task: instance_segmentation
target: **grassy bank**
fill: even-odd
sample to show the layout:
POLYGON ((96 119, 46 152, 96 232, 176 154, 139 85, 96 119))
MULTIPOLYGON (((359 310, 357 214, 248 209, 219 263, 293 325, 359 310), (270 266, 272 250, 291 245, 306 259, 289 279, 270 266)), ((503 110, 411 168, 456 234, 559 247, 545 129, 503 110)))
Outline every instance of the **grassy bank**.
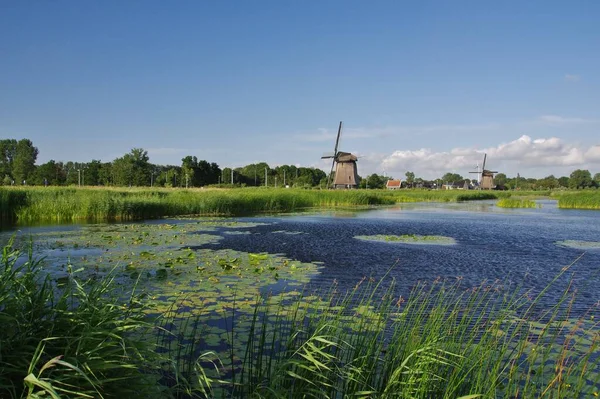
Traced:
POLYGON ((292 212, 313 207, 326 208, 392 204, 400 202, 440 201, 444 202, 489 199, 498 198, 496 192, 431 191, 423 190, 407 190, 395 192, 380 190, 304 190, 282 189, 160 189, 138 188, 130 189, 37 187, 23 188, 1 187, 0 192, 0 217, 5 221, 16 221, 20 223, 53 222, 136 220, 185 215, 216 215, 233 216, 273 212, 292 212))
POLYGON ((570 193, 561 195, 558 199, 558 204, 559 208, 568 209, 600 209, 600 191, 580 191, 575 193, 570 193))
POLYGON ((485 283, 477 287, 464 287, 458 282, 439 281, 417 286, 407 298, 396 297, 393 281, 378 283, 362 280, 349 292, 337 292, 335 285, 330 292, 283 302, 280 297, 258 297, 251 318, 240 319, 233 301, 222 317, 228 327, 220 352, 203 352, 203 342, 209 339, 202 326, 209 322, 201 312, 182 318, 177 302, 164 314, 152 319, 145 317, 146 306, 142 296, 133 294, 133 289, 117 286, 111 276, 80 282, 72 271, 59 287, 43 275, 37 260, 7 245, 3 250, 0 280, 0 316, 4 330, 0 336, 0 397, 28 397, 231 398, 264 397, 274 398, 395 397, 430 398, 537 398, 541 397, 566 398, 588 397, 598 394, 598 325, 591 314, 576 318, 569 316, 573 294, 566 291, 558 303, 540 312, 537 306, 544 292, 533 298, 518 288, 485 283))

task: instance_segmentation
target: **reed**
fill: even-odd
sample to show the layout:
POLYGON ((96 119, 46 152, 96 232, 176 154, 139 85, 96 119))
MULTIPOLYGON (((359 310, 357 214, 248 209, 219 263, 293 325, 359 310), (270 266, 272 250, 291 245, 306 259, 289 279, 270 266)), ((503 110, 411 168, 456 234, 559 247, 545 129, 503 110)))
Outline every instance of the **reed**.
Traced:
POLYGON ((520 198, 522 199, 510 198, 501 198, 496 202, 496 206, 504 208, 536 208, 537 206, 536 202, 530 199, 526 199, 520 198))
POLYGON ((558 207, 564 209, 600 209, 600 191, 594 190, 588 191, 579 191, 575 193, 571 193, 565 194, 560 196, 558 200, 558 207))
MULTIPOLYGON (((222 354, 238 360, 225 367, 212 368, 200 378, 193 379, 201 389, 188 386, 184 392, 196 392, 201 397, 248 397, 325 398, 348 397, 474 398, 479 397, 510 398, 575 398, 598 394, 599 371, 597 323, 583 317, 569 321, 572 293, 567 291, 553 307, 540 311, 538 305, 546 290, 532 300, 517 287, 507 290, 499 284, 486 284, 468 289, 455 282, 437 281, 429 285, 418 285, 406 300, 394 296, 394 285, 366 284, 346 293, 331 292, 318 301, 298 300, 288 303, 272 298, 258 301, 243 352, 235 352, 237 334, 232 329, 228 346, 222 354), (588 344, 580 346, 584 334, 588 344)), ((185 336, 184 342, 198 342, 202 337, 185 336)))
POLYGON ((408 190, 397 192, 381 190, 316 190, 261 188, 227 189, 160 189, 143 188, 125 189, 119 188, 31 187, 25 188, 1 187, 0 192, 1 217, 3 221, 23 223, 53 222, 139 220, 145 219, 186 215, 212 215, 235 216, 270 212, 292 212, 310 208, 326 208, 386 205, 402 202, 415 202, 434 201, 439 202, 479 200, 498 198, 498 193, 490 192, 435 191, 429 190, 408 190))
POLYGON ((244 398, 248 397, 325 398, 350 397, 472 398, 483 397, 506 398, 566 398, 593 397, 599 394, 600 370, 598 322, 589 314, 571 317, 576 292, 567 289, 554 305, 541 307, 541 298, 570 272, 567 266, 552 283, 533 298, 519 287, 506 287, 497 282, 467 288, 458 280, 418 284, 407 298, 397 296, 394 281, 362 279, 353 289, 341 293, 334 284, 329 292, 291 299, 275 296, 258 296, 249 323, 241 319, 234 300, 223 315, 228 325, 227 339, 220 353, 203 352, 202 344, 208 315, 179 318, 173 308, 157 319, 158 348, 147 335, 153 322, 144 317, 145 302, 134 294, 135 288, 120 287, 110 276, 80 283, 71 270, 60 281, 60 288, 42 274, 31 253, 23 259, 23 253, 9 245, 3 249, 0 282, 0 317, 3 328, 0 349, 0 397, 18 397, 244 398), (249 329, 242 335, 239 328, 249 329))
POLYGON ((57 282, 43 273, 41 262, 35 259, 33 254, 13 247, 12 241, 3 248, 0 267, 0 360, 0 397, 6 398, 71 397, 130 397, 156 394, 156 387, 152 375, 142 371, 151 363, 154 356, 150 346, 138 339, 131 338, 133 333, 141 334, 150 330, 151 325, 147 323, 134 289, 128 289, 128 296, 123 296, 111 277, 81 283, 75 277, 75 272, 67 268, 67 274, 57 282))

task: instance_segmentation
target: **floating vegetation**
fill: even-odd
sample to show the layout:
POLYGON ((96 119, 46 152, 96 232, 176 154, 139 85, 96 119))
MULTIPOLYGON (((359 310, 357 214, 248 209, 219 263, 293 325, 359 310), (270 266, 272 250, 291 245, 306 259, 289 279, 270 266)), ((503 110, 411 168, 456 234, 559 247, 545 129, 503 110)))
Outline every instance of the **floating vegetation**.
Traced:
POLYGON ((127 287, 135 282, 140 290, 146 291, 154 313, 158 315, 180 298, 185 297, 192 315, 195 311, 219 313, 234 300, 239 304, 253 302, 261 292, 282 292, 286 287, 305 285, 321 268, 317 264, 299 262, 277 255, 263 253, 259 254, 212 248, 223 239, 217 232, 224 228, 223 233, 251 233, 246 230, 239 232, 233 228, 247 229, 259 225, 255 223, 238 223, 226 219, 220 224, 218 220, 180 219, 175 223, 142 223, 85 225, 65 231, 55 232, 39 232, 30 236, 20 235, 16 238, 22 242, 32 239, 35 251, 46 258, 46 270, 57 280, 65 277, 68 269, 77 270, 82 278, 99 277, 113 271, 117 285, 127 287))
MULTIPOLYGON (((500 283, 487 283, 472 288, 460 280, 418 283, 405 299, 396 293, 393 280, 376 282, 365 277, 350 291, 338 292, 335 282, 329 292, 304 293, 293 289, 271 294, 255 287, 278 287, 287 275, 292 285, 300 283, 315 266, 264 253, 244 253, 237 251, 182 247, 174 244, 194 231, 187 225, 139 225, 141 232, 131 225, 97 226, 93 230, 103 237, 95 241, 85 229, 52 236, 70 246, 75 234, 108 259, 124 257, 145 259, 146 265, 121 264, 103 276, 81 280, 86 271, 74 272, 78 260, 72 258, 60 285, 44 280, 42 265, 9 246, 2 251, 0 290, 3 299, 0 315, 4 328, 0 348, 4 367, 0 373, 0 397, 19 397, 25 380, 25 395, 34 397, 80 397, 107 397, 158 398, 162 397, 211 398, 283 397, 290 398, 320 397, 509 398, 564 398, 597 397, 600 383, 598 309, 594 307, 578 318, 572 316, 574 291, 566 290, 556 303, 543 305, 542 316, 536 311, 544 294, 553 289, 552 283, 536 297, 500 283), (116 239, 108 243, 107 236, 118 235, 138 242, 120 250, 116 239), (144 292, 137 292, 125 272, 138 269, 135 279, 144 292)), ((554 282, 568 272, 566 267, 554 282)), ((98 268, 111 268, 98 262, 98 268)))
POLYGON ((541 207, 541 205, 538 205, 535 201, 528 199, 506 198, 501 198, 496 202, 496 206, 504 208, 532 208, 541 207))
POLYGON ((555 244, 559 246, 583 250, 600 250, 600 241, 592 241, 570 240, 565 240, 563 241, 557 241, 555 244))
POLYGON ((453 245, 457 243, 453 238, 444 236, 428 235, 405 234, 403 235, 371 235, 367 236, 365 235, 355 236, 354 238, 366 241, 388 242, 393 243, 415 244, 438 245, 453 245))

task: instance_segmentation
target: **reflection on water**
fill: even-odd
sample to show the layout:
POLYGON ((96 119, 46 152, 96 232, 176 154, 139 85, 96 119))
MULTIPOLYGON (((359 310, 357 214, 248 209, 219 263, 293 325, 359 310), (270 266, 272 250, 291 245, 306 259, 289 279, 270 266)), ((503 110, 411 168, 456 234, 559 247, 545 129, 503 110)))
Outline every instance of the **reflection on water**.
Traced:
MULTIPOLYGON (((596 287, 600 280, 600 250, 578 248, 555 244, 562 242, 597 242, 600 238, 600 212, 557 209, 556 201, 540 200, 541 208, 529 209, 504 209, 496 207, 493 201, 458 203, 410 203, 357 211, 316 211, 299 214, 234 219, 238 222, 226 227, 213 226, 211 233, 221 238, 210 247, 254 253, 261 252, 277 254, 303 262, 322 262, 321 272, 312 278, 310 289, 330 287, 334 279, 343 288, 351 287, 364 276, 379 279, 387 273, 396 280, 402 294, 406 295, 417 282, 432 281, 437 278, 461 279, 466 286, 476 286, 485 281, 498 281, 504 284, 520 285, 538 292, 549 284, 565 267, 577 261, 548 294, 547 303, 555 301, 567 286, 570 278, 578 292, 575 310, 582 313, 600 302, 600 294, 596 287), (457 244, 450 246, 406 244, 356 240, 354 236, 397 235, 443 236, 453 238, 457 244), (250 226, 239 222, 251 222, 250 226)), ((51 235, 81 229, 80 225, 59 226, 21 227, 21 231, 51 235)), ((176 224, 189 222, 188 220, 151 220, 151 224, 176 224)), ((0 232, 0 241, 6 242, 12 231, 0 232)), ((272 287, 279 291, 284 284, 279 282, 272 287)), ((51 258, 57 261, 55 250, 51 258)))
POLYGON ((317 213, 257 219, 268 224, 250 229, 250 235, 227 236, 218 245, 235 250, 277 253, 306 262, 320 261, 325 264, 321 274, 312 279, 312 287, 328 287, 334 279, 344 287, 351 287, 364 276, 380 279, 391 267, 390 276, 396 279, 405 295, 418 281, 431 281, 439 277, 451 279, 460 278, 466 286, 475 286, 485 281, 496 281, 539 291, 548 285, 564 268, 576 261, 569 271, 552 287, 545 300, 549 304, 558 299, 571 278, 579 294, 574 308, 580 312, 586 311, 600 300, 600 294, 596 286, 600 281, 600 251, 566 248, 555 243, 564 240, 598 241, 600 236, 600 212, 561 210, 556 207, 556 200, 540 201, 543 207, 534 209, 504 209, 495 207, 493 202, 435 204, 427 203, 413 203, 380 208, 343 217, 317 213), (364 235, 400 235, 404 234, 450 236, 458 243, 454 246, 417 246, 406 244, 390 245, 384 242, 359 241, 352 237, 364 235), (293 235, 273 234, 280 231, 301 232, 293 235))

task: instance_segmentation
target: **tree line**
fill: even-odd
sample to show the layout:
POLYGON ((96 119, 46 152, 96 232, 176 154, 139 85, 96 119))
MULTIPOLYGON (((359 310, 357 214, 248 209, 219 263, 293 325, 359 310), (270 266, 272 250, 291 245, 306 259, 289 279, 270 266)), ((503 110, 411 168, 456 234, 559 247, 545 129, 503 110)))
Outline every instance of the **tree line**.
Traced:
POLYGON ((40 165, 36 165, 38 150, 29 139, 1 139, 0 144, 0 185, 47 185, 62 186, 69 185, 142 187, 147 186, 174 187, 202 187, 210 185, 260 186, 288 186, 309 188, 321 185, 325 187, 327 181, 325 172, 319 169, 283 165, 272 168, 265 162, 258 163, 236 168, 222 168, 216 163, 203 160, 191 155, 184 157, 180 165, 160 165, 151 163, 147 151, 141 148, 134 148, 128 153, 110 162, 103 162, 99 160, 92 160, 88 162, 65 162, 52 160, 40 165))
MULTIPOLYGON (((576 169, 568 176, 555 177, 553 174, 542 178, 529 178, 518 175, 510 177, 503 173, 499 173, 494 176, 494 184, 500 189, 540 190, 555 189, 577 189, 600 188, 600 173, 595 173, 593 176, 589 170, 576 169)), ((443 185, 451 185, 462 187, 466 184, 473 185, 477 183, 477 179, 466 178, 456 173, 447 173, 437 179, 431 180, 427 180, 416 177, 414 173, 409 171, 405 174, 407 186, 412 187, 440 187, 443 185)))
MULTIPOLYGON (((160 165, 151 163, 147 151, 141 148, 134 148, 128 153, 110 162, 95 160, 88 162, 65 162, 52 160, 40 165, 36 165, 38 150, 29 139, 0 139, 0 185, 60 185, 119 186, 202 187, 212 185, 300 187, 305 188, 318 187, 325 188, 327 184, 327 174, 318 168, 297 167, 293 165, 283 165, 272 168, 265 162, 256 163, 236 168, 220 168, 218 164, 204 160, 199 160, 194 156, 187 156, 182 159, 181 165, 160 165)), ((494 180, 497 188, 529 190, 566 188, 571 189, 600 188, 600 172, 592 175, 589 170, 576 169, 568 176, 556 177, 552 175, 539 179, 519 176, 509 177, 502 173, 496 174, 494 180)), ((447 173, 437 179, 429 180, 417 177, 414 172, 408 171, 405 175, 404 183, 406 187, 436 188, 446 184, 461 186, 476 183, 476 179, 466 178, 456 173, 447 173)), ((389 177, 374 173, 361 179, 359 188, 384 188, 389 177)))

